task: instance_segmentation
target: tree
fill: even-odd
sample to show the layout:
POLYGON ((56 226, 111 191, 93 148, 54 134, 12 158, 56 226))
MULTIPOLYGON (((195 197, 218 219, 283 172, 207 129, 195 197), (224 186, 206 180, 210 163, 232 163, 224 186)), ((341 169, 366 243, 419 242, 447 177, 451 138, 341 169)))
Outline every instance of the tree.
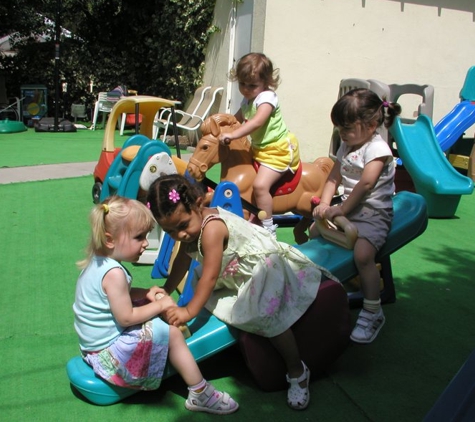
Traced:
POLYGON ((60 53, 60 79, 67 84, 67 93, 62 95, 63 100, 92 104, 99 91, 108 91, 120 84, 124 84, 140 93, 186 101, 202 80, 206 46, 211 35, 216 29, 212 25, 215 0, 143 0, 139 2, 130 0, 41 0, 10 0, 7 6, 0 6, 0 17, 8 12, 9 26, 1 28, 1 33, 18 32, 17 55, 13 57, 0 57, 0 65, 7 77, 9 94, 18 93, 22 84, 41 83, 46 85, 50 93, 49 110, 54 109, 54 51, 54 25, 45 25, 44 16, 53 22, 59 20, 60 25, 71 32, 71 37, 61 36, 60 53), (46 42, 39 44, 35 37, 39 34, 46 35, 46 42), (94 93, 89 92, 91 79, 94 85, 94 93), (26 13, 33 16, 23 21, 26 13))

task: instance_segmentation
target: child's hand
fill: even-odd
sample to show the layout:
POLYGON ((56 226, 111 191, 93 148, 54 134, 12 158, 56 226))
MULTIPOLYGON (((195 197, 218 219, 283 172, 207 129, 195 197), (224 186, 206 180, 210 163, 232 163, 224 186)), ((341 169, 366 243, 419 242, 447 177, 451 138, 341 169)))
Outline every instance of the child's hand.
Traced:
POLYGON ((328 209, 331 208, 330 205, 329 205, 325 203, 321 203, 316 207, 315 207, 312 213, 312 214, 314 218, 322 220, 326 218, 325 214, 328 209))
POLYGON ((338 216, 344 216, 344 214, 341 206, 334 206, 327 209, 326 209, 324 213, 324 217, 330 221, 333 221, 334 218, 338 216))
POLYGON ((218 139, 221 144, 225 145, 229 145, 232 139, 231 133, 224 133, 226 134, 221 134, 218 139))
POLYGON ((167 311, 171 308, 176 307, 176 304, 174 300, 169 295, 161 293, 158 293, 158 295, 155 300, 159 301, 162 308, 160 313, 167 311))
POLYGON ((166 317, 170 325, 179 326, 184 324, 190 320, 190 316, 186 307, 180 307, 176 306, 174 307, 169 309, 166 314, 166 317))
POLYGON ((146 294, 146 298, 151 302, 155 301, 157 299, 155 295, 159 294, 167 295, 167 293, 163 288, 156 286, 152 286, 146 294))

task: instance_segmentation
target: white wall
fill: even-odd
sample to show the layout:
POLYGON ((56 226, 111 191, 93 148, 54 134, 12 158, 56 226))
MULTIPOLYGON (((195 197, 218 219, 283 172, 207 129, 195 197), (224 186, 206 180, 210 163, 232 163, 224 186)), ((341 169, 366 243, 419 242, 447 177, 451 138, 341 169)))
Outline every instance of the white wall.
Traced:
MULTIPOLYGON (((253 36, 261 39, 253 39, 253 46, 262 45, 262 51, 270 57, 281 72, 282 84, 277 90, 287 124, 300 140, 303 159, 308 160, 327 155, 332 128, 329 116, 330 109, 336 100, 340 80, 346 78, 376 79, 386 83, 403 83, 431 84, 435 87, 434 123, 448 113, 459 100, 458 96, 468 70, 475 62, 475 0, 417 0, 412 1, 382 0, 255 0, 256 8, 266 13, 255 16, 254 26, 264 30, 253 32, 253 36)), ((226 30, 213 39, 211 46, 215 56, 208 55, 207 77, 219 68, 212 61, 222 62, 222 56, 226 56, 226 30)), ((225 9, 230 8, 231 0, 218 0, 216 8, 218 17, 226 14, 225 9)), ((222 76, 214 74, 215 79, 220 81, 222 76)))

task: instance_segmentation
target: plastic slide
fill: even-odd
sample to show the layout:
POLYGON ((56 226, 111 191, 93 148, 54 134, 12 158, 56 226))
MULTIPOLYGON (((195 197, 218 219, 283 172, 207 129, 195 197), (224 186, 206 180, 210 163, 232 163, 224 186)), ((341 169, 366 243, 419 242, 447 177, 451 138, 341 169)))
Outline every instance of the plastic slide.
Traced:
POLYGON ((452 111, 445 116, 433 127, 439 144, 441 148, 444 152, 454 145, 454 144, 463 134, 467 129, 475 123, 475 102, 471 101, 462 101, 454 107, 452 111))
POLYGON ((447 159, 439 146, 430 117, 421 114, 413 124, 404 124, 398 116, 390 129, 392 135, 396 142, 398 152, 415 185, 416 191, 426 199, 429 217, 447 218, 454 215, 462 194, 471 194, 473 190, 473 183, 471 179, 457 172, 447 159))

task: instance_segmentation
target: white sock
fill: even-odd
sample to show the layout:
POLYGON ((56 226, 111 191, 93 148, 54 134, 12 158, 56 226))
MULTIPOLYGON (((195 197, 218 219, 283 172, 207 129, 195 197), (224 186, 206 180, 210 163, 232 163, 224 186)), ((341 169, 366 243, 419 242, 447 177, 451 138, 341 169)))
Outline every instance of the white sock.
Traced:
POLYGON ((272 227, 273 223, 273 218, 270 218, 262 220, 262 223, 263 227, 268 228, 272 227))
POLYGON ((380 299, 376 300, 372 300, 364 299, 363 304, 363 308, 368 311, 372 313, 377 313, 381 307, 381 301, 380 299))
MULTIPOLYGON (((203 377, 203 380, 199 383, 195 385, 191 386, 188 386, 188 390, 195 393, 197 392, 197 389, 201 393, 204 388, 205 388, 206 384, 206 381, 203 377)), ((198 392, 197 394, 199 394, 198 392)))

